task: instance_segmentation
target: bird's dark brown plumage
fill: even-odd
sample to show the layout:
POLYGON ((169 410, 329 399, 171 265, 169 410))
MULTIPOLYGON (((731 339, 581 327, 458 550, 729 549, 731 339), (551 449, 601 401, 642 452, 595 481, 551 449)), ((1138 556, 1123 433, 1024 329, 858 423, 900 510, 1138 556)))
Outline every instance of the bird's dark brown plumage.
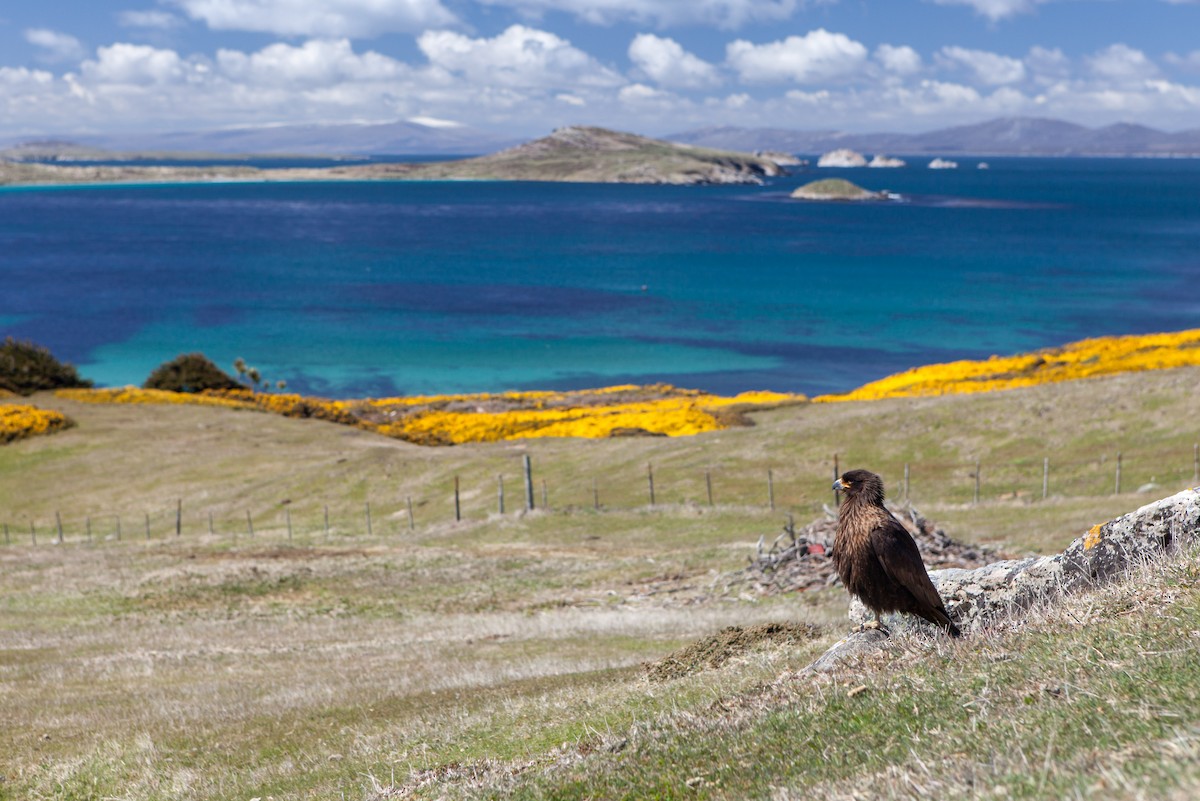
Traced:
POLYGON ((897 611, 916 615, 940 627, 953 636, 960 636, 960 631, 949 617, 943 602, 932 584, 913 538, 884 506, 884 487, 880 476, 865 470, 852 470, 843 474, 833 487, 844 493, 846 500, 840 507, 832 554, 833 563, 845 587, 875 613, 877 622, 880 613, 897 611))

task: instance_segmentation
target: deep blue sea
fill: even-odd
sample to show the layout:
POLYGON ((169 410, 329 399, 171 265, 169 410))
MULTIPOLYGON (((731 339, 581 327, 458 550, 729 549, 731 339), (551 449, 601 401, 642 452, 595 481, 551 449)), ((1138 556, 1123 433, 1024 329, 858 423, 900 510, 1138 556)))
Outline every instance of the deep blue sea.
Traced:
POLYGON ((923 160, 897 170, 809 170, 761 187, 684 187, 453 182, 402 183, 229 184, 0 190, 0 333, 39 342, 101 385, 141 384, 154 367, 180 353, 201 351, 228 370, 238 356, 293 390, 336 397, 535 388, 572 388, 661 381, 726 393, 753 388, 817 393, 842 390, 921 363, 1023 351, 1092 336, 1200 327, 1200 160, 987 159, 992 169, 976 170, 977 159, 960 159, 960 170, 928 170, 923 160), (800 183, 833 175, 903 195, 898 202, 840 205, 792 201, 787 194, 800 183))

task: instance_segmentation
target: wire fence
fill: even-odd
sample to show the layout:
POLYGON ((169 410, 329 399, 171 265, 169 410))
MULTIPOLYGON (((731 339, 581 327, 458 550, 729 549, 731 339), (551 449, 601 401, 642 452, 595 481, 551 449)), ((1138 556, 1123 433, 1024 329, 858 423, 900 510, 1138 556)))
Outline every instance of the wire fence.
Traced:
MULTIPOLYGON (((697 470, 646 463, 639 475, 610 473, 584 481, 555 474, 540 476, 528 454, 523 456, 516 475, 497 474, 491 481, 466 483, 456 474, 442 492, 416 496, 400 491, 352 505, 341 498, 331 504, 285 502, 269 510, 231 510, 234 504, 194 503, 181 497, 146 510, 74 514, 57 511, 50 517, 0 515, 0 542, 4 545, 163 541, 197 534, 239 542, 266 541, 309 544, 349 537, 401 536, 418 529, 542 510, 554 512, 590 511, 598 514, 639 509, 656 509, 665 513, 678 506, 797 511, 836 505, 838 499, 830 486, 841 470, 861 465, 832 454, 823 477, 815 468, 747 467, 697 470)), ((870 467, 884 477, 891 498, 898 501, 976 504, 1009 501, 1035 503, 1058 497, 1091 497, 1160 491, 1164 494, 1200 484, 1200 442, 1189 450, 1129 450, 1098 454, 1088 460, 1027 456, 1006 460, 995 457, 964 462, 872 462, 870 467)))

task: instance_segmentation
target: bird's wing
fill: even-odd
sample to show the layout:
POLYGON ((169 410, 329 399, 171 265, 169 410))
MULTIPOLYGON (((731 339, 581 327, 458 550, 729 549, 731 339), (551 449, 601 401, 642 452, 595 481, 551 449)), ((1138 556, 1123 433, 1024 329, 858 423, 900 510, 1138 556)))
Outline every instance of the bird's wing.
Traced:
POLYGON ((914 540, 898 521, 889 518, 878 525, 870 532, 870 542, 877 559, 885 571, 894 581, 908 589, 917 600, 935 609, 942 608, 943 602, 931 581, 914 540))

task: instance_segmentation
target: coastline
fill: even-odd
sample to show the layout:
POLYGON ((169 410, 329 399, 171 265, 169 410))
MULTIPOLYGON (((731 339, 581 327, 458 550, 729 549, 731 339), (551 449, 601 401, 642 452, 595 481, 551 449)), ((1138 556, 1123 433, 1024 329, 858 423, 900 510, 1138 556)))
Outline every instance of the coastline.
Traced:
MULTIPOLYGON (((240 390, 192 394, 135 388, 65 389, 54 392, 57 397, 85 403, 152 404, 196 404, 317 419, 357 427, 420 445, 453 445, 546 437, 610 438, 624 436, 687 436, 751 424, 747 413, 810 403, 848 402, 989 392, 1124 373, 1200 366, 1200 328, 1177 332, 1091 338, 1031 353, 931 364, 881 378, 846 393, 809 398, 795 394, 755 391, 723 396, 666 385, 624 385, 566 392, 536 391, 332 400, 289 394, 240 390)), ((59 430, 43 428, 15 434, 14 438, 59 430)), ((12 398, 0 398, 0 408, 19 408, 12 398)))

